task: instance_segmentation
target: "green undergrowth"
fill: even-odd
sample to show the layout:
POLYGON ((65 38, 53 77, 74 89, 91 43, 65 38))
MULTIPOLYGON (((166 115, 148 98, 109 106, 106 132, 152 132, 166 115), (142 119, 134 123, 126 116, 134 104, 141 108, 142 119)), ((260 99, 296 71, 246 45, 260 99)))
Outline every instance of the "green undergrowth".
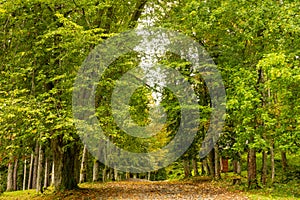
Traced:
POLYGON ((221 185, 226 186, 230 190, 234 191, 235 190, 239 190, 244 192, 252 199, 262 200, 267 199, 300 199, 300 183, 296 176, 293 180, 289 175, 288 178, 289 181, 285 182, 278 182, 281 178, 282 177, 278 177, 276 180, 278 181, 273 184, 269 183, 265 186, 262 186, 259 182, 259 188, 257 189, 248 189, 246 171, 243 171, 241 176, 241 181, 242 181, 240 185, 233 185, 233 179, 236 175, 234 173, 230 173, 222 174, 222 180, 219 181, 219 185, 221 185))
POLYGON ((281 162, 281 158, 280 153, 275 153, 275 179, 272 185, 270 176, 271 172, 270 167, 271 166, 270 155, 268 155, 268 180, 267 178, 268 183, 265 186, 260 183, 261 174, 262 158, 261 154, 259 152, 257 155, 257 171, 258 189, 249 190, 247 183, 247 177, 246 154, 243 155, 242 160, 242 168, 243 170, 240 177, 241 179, 241 185, 233 185, 233 177, 237 176, 232 172, 222 173, 222 177, 221 184, 230 186, 229 189, 236 190, 240 190, 246 192, 251 199, 300 199, 300 157, 295 155, 287 154, 288 166, 286 172, 283 171, 281 162))
POLYGON ((248 192, 250 198, 253 199, 300 199, 300 183, 298 182, 290 182, 287 184, 275 184, 271 187, 267 187, 257 190, 252 190, 248 192))
POLYGON ((1 194, 0 195, 0 199, 2 200, 11 199, 18 200, 16 199, 20 200, 24 200, 22 199, 27 200, 32 199, 41 195, 37 194, 36 190, 26 190, 24 191, 17 191, 9 192, 5 192, 1 194))

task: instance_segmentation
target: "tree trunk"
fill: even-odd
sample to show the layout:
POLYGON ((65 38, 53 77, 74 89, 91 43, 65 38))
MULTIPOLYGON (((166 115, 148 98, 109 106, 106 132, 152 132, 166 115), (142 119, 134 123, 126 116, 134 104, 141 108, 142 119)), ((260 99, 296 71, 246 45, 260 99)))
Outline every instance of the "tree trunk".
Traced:
POLYGON ((214 154, 215 152, 214 156, 215 172, 215 178, 216 180, 221 179, 220 168, 220 161, 219 154, 218 145, 215 145, 214 150, 214 154))
POLYGON ((26 182, 27 176, 26 178, 27 172, 27 160, 25 157, 24 164, 24 168, 23 173, 24 171, 23 176, 23 189, 22 187, 23 191, 26 190, 26 182))
POLYGON ((54 186, 55 180, 55 174, 54 176, 55 172, 55 170, 54 159, 52 163, 51 176, 51 186, 54 186))
POLYGON ((223 159, 220 155, 219 163, 220 161, 220 171, 223 172, 224 171, 223 160, 223 159))
MULTIPOLYGON (((79 183, 80 177, 80 173, 81 163, 79 159, 80 154, 79 151, 80 153, 79 149, 74 155, 74 157, 78 158, 74 161, 74 171, 75 175, 74 173, 74 178, 76 183, 79 183)), ((76 147, 76 148, 80 149, 81 147, 80 146, 76 147)))
POLYGON ((151 179, 151 172, 150 171, 146 174, 148 174, 147 179, 149 182, 151 179))
POLYGON ((236 173, 240 175, 241 175, 241 155, 242 154, 238 153, 236 167, 236 173))
POLYGON ((257 182, 256 165, 256 150, 254 149, 249 149, 248 152, 248 160, 247 158, 248 164, 248 188, 257 188, 258 184, 257 182))
POLYGON ((237 169, 236 173, 240 175, 241 173, 241 162, 239 159, 237 162, 237 169))
POLYGON ((42 192, 40 193, 44 192, 41 190, 43 189, 42 187, 42 183, 43 167, 43 156, 44 158, 42 147, 43 146, 39 145, 39 155, 37 172, 36 187, 36 191, 38 192, 42 192))
POLYGON ((6 191, 13 191, 14 187, 13 186, 13 174, 14 170, 13 167, 13 163, 11 162, 9 162, 8 166, 7 181, 7 187, 6 191))
POLYGON ((63 155, 63 159, 64 161, 62 171, 62 184, 60 188, 62 188, 65 190, 70 190, 78 188, 78 183, 76 179, 76 173, 79 173, 80 169, 76 168, 77 164, 76 165, 76 161, 78 161, 79 157, 78 153, 79 149, 76 145, 71 146, 73 147, 69 147, 63 155))
POLYGON ((125 177, 125 178, 127 181, 130 177, 130 172, 126 172, 125 177))
POLYGON ((198 170, 198 166, 197 162, 193 157, 192 162, 192 163, 194 174, 194 176, 198 176, 199 174, 198 170))
MULTIPOLYGON (((233 160, 233 170, 236 175, 241 175, 241 170, 240 157, 236 158, 233 160)), ((233 185, 238 184, 238 185, 241 184, 241 179, 239 178, 234 178, 233 181, 233 185)))
POLYGON ((204 160, 203 158, 202 165, 203 169, 203 173, 201 174, 205 175, 203 174, 210 175, 210 172, 207 160, 207 158, 205 158, 204 160))
POLYGON ((216 160, 214 158, 215 154, 214 149, 212 149, 208 156, 208 162, 209 172, 210 176, 214 178, 215 176, 215 165, 214 161, 216 160))
POLYGON ((201 160, 200 168, 201 166, 201 174, 199 175, 204 175, 205 174, 205 170, 204 163, 205 159, 201 159, 200 162, 201 160))
POLYGON ((233 166, 233 172, 236 173, 237 173, 237 162, 238 162, 235 158, 232 162, 233 166))
POLYGON ((48 157, 47 159, 45 155, 45 161, 44 176, 44 188, 47 188, 49 185, 49 168, 48 157))
POLYGON ((184 177, 187 178, 190 176, 190 167, 189 160, 188 159, 184 159, 183 161, 184 173, 184 177))
POLYGON ((275 180, 275 161, 274 148, 274 144, 273 141, 270 148, 271 160, 271 183, 273 184, 275 180))
POLYGON ((28 187, 27 188, 28 190, 32 188, 31 186, 32 186, 33 168, 34 155, 32 152, 31 156, 29 169, 28 180, 28 187))
POLYGON ((62 134, 56 138, 51 141, 52 148, 53 152, 54 166, 54 185, 55 191, 59 191, 75 189, 78 188, 77 182, 76 179, 76 173, 79 173, 79 169, 76 168, 78 160, 78 146, 75 144, 69 145, 67 148, 66 145, 64 151, 62 150, 63 144, 62 134))
POLYGON ((200 175, 204 175, 205 173, 203 160, 200 165, 201 171, 200 175))
POLYGON ((32 187, 30 188, 35 189, 36 189, 37 173, 38 163, 39 147, 38 141, 37 140, 35 150, 34 161, 33 172, 32 183, 32 187))
POLYGON ((13 178, 13 187, 14 191, 17 191, 18 187, 17 189, 17 185, 18 171, 18 158, 16 158, 15 161, 14 165, 13 178))
POLYGON ((283 172, 286 172, 288 165, 287 161, 286 152, 282 151, 281 153, 282 165, 283 172))
POLYGON ((95 159, 93 165, 93 182, 97 182, 99 179, 99 161, 95 159))
POLYGON ((266 185, 267 181, 267 153, 268 152, 264 151, 262 153, 262 162, 261 177, 261 183, 264 185, 266 185))
POLYGON ((108 179, 109 180, 113 180, 113 169, 111 168, 109 168, 108 179))
POLYGON ((140 0, 142 1, 138 1, 138 4, 137 2, 135 9, 134 7, 134 12, 131 16, 131 19, 129 24, 129 28, 134 28, 138 20, 142 14, 146 5, 148 1, 146 0, 140 0))
POLYGON ((106 182, 107 178, 106 180, 107 176, 106 171, 107 171, 107 167, 105 166, 102 172, 102 182, 106 182))
POLYGON ((79 183, 81 183, 86 182, 87 174, 87 161, 88 157, 87 157, 88 155, 86 154, 88 154, 86 145, 85 144, 83 150, 82 155, 82 159, 80 171, 80 178, 79 183))
POLYGON ((115 167, 114 170, 114 179, 115 181, 119 181, 118 172, 118 171, 115 167))

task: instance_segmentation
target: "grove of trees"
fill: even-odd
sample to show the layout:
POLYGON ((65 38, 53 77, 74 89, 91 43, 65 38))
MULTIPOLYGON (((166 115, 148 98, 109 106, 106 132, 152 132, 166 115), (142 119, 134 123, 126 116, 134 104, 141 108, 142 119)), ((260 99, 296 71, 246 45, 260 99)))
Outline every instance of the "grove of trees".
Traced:
MULTIPOLYGON (((131 177, 138 177, 154 180, 204 175, 208 175, 215 179, 221 179, 221 157, 232 159, 235 173, 240 174, 246 165, 248 188, 254 188, 276 182, 276 156, 280 155, 283 173, 289 170, 288 156, 300 156, 300 28, 300 2, 291 0, 240 1, 230 0, 181 0, 174 2, 158 0, 131 0, 127 1, 113 0, 27 0, 0 0, 0 60, 0 191, 26 190, 34 188, 41 192, 52 184, 57 191, 77 188, 78 184, 86 181, 119 180, 131 177), (191 146, 180 159, 170 166, 157 171, 140 174, 132 174, 109 168, 95 159, 90 155, 86 146, 82 143, 75 127, 72 112, 72 96, 74 80, 81 65, 91 50, 98 44, 115 35, 137 27, 139 20, 148 15, 156 19, 153 26, 162 27, 181 32, 191 37, 205 48, 216 64, 223 78, 227 97, 225 123, 221 137, 210 153, 204 158, 198 157, 202 142, 209 125, 211 109, 209 94, 202 78, 194 75, 189 71, 190 64, 174 55, 167 55, 159 62, 179 71, 193 84, 198 97, 201 114, 198 133, 191 146), (261 170, 257 166, 257 154, 261 160, 261 170), (153 7, 153 12, 144 12, 148 9, 153 7)), ((99 122, 110 139, 121 147, 134 152, 148 152, 165 146, 174 136, 180 121, 178 100, 168 89, 162 92, 162 105, 168 114, 165 129, 153 138, 145 139, 130 137, 118 129, 111 115, 110 107, 111 93, 116 81, 126 72, 139 64, 140 58, 135 51, 119 57, 104 74, 104 78, 97 86, 96 105, 99 122)), ((131 98, 130 106, 132 118, 141 126, 147 123, 151 92, 150 85, 138 89, 131 98)))

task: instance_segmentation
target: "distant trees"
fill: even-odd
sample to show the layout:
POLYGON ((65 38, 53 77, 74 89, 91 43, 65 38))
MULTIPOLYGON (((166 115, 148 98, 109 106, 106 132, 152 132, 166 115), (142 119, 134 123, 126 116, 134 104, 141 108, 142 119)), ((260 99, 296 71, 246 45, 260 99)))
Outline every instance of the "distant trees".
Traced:
MULTIPOLYGON (((235 152, 241 153, 248 151, 248 181, 249 187, 256 187, 258 182, 257 176, 256 153, 262 152, 263 166, 261 171, 262 183, 266 185, 267 167, 271 172, 270 178, 273 183, 275 174, 274 159, 275 152, 288 152, 299 154, 298 141, 299 137, 299 106, 296 106, 299 96, 299 41, 299 22, 295 17, 299 11, 299 3, 292 1, 265 1, 261 2, 247 1, 240 2, 232 1, 202 1, 187 0, 179 2, 173 10, 173 14, 168 15, 166 26, 182 31, 194 38, 202 44, 214 59, 222 75, 226 86, 227 101, 227 121, 223 137, 227 137, 227 144, 235 152), (267 156, 270 154, 271 166, 267 166, 267 156), (227 135, 232 135, 230 140, 227 135)), ((283 153, 282 161, 284 167, 287 163, 283 153)), ((234 152, 230 157, 236 157, 234 152)))

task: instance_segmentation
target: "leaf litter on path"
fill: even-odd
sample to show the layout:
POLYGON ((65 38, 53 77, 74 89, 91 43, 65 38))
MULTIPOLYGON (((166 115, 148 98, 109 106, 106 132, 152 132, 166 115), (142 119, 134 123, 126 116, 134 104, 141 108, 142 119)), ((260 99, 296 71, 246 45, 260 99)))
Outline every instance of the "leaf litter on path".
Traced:
POLYGON ((111 182, 103 184, 104 183, 85 184, 81 185, 82 189, 75 191, 71 193, 65 193, 63 199, 78 199, 78 198, 87 200, 91 199, 100 200, 117 200, 121 199, 132 200, 138 199, 145 200, 206 200, 221 199, 228 200, 236 200, 249 199, 242 192, 238 191, 230 191, 224 187, 217 186, 210 182, 197 183, 193 182, 165 181, 139 181, 132 180, 128 181, 111 182))

